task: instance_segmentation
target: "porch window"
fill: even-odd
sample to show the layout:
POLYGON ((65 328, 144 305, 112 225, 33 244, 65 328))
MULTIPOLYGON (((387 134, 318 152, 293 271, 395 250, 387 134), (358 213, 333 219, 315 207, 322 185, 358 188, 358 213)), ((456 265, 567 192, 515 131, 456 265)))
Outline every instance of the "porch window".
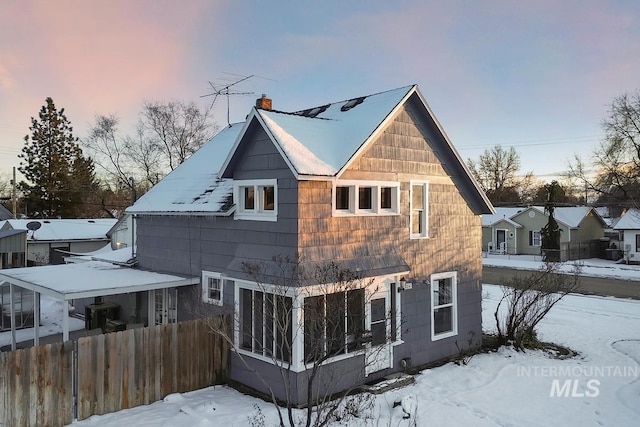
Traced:
POLYGON ((457 274, 453 272, 432 275, 431 280, 431 330, 432 340, 440 339, 456 335, 457 333, 457 274))
POLYGON ((410 189, 410 202, 411 206, 410 223, 410 238, 424 238, 428 237, 428 182, 412 182, 410 189))
POLYGON ((529 246, 541 246, 542 243, 540 231, 529 231, 529 246))
POLYGON ((202 298, 204 302, 217 305, 223 305, 223 279, 219 273, 203 272, 202 279, 202 298))
POLYGON ((235 219, 245 219, 271 221, 277 221, 277 179, 264 180, 240 181, 235 183, 234 192, 234 200, 236 204, 236 210, 235 219))
POLYGON ((240 289, 239 296, 239 345, 241 349, 274 359, 286 362, 291 362, 291 350, 293 334, 292 319, 292 298, 257 290, 245 289, 240 289))
POLYGON ((306 362, 316 361, 324 358, 352 352, 359 350, 363 347, 362 336, 364 329, 365 312, 364 307, 364 288, 310 297, 306 297, 304 301, 304 356, 306 362))

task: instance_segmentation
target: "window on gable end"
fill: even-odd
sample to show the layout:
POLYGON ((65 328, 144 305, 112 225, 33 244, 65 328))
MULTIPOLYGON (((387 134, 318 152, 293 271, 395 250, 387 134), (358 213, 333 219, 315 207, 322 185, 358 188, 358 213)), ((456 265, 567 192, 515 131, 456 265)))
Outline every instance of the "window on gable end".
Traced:
POLYGON ((273 221, 277 221, 277 200, 278 196, 277 183, 276 179, 237 181, 234 184, 234 200, 236 207, 235 219, 252 220, 273 221))
POLYGON ((350 181, 338 181, 338 185, 333 188, 333 216, 364 215, 397 215, 399 212, 399 202, 400 184, 397 182, 384 182, 348 180, 350 181))
POLYGON ((424 238, 428 237, 428 182, 411 182, 410 193, 410 238, 424 238))

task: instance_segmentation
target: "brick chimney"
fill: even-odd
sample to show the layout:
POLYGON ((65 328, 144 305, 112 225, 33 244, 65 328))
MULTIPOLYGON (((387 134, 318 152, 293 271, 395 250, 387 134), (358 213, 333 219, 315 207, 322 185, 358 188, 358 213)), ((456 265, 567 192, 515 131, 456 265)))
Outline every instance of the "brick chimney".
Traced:
POLYGON ((267 98, 266 94, 262 94, 261 98, 257 99, 256 102, 256 108, 270 111, 271 109, 272 111, 272 100, 269 98, 267 98))

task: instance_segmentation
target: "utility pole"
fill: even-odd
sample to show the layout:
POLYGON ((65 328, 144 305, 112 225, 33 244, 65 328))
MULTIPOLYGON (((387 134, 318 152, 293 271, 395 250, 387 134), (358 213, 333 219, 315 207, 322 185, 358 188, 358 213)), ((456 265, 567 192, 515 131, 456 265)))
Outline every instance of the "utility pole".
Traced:
POLYGON ((14 165, 13 169, 12 190, 12 198, 13 218, 16 219, 17 217, 17 210, 16 189, 16 168, 14 165))

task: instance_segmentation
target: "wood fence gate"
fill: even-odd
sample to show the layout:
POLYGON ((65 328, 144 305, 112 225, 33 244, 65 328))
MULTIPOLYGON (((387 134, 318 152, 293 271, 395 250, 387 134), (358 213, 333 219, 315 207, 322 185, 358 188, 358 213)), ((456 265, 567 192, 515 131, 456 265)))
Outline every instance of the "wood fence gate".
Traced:
POLYGON ((129 330, 108 334, 81 338, 75 343, 71 341, 9 352, 0 353, 0 426, 61 426, 71 423, 74 418, 81 420, 97 414, 103 414, 154 402, 171 393, 189 391, 227 382, 229 369, 229 346, 220 336, 212 332, 205 321, 194 320, 177 323, 129 330))

